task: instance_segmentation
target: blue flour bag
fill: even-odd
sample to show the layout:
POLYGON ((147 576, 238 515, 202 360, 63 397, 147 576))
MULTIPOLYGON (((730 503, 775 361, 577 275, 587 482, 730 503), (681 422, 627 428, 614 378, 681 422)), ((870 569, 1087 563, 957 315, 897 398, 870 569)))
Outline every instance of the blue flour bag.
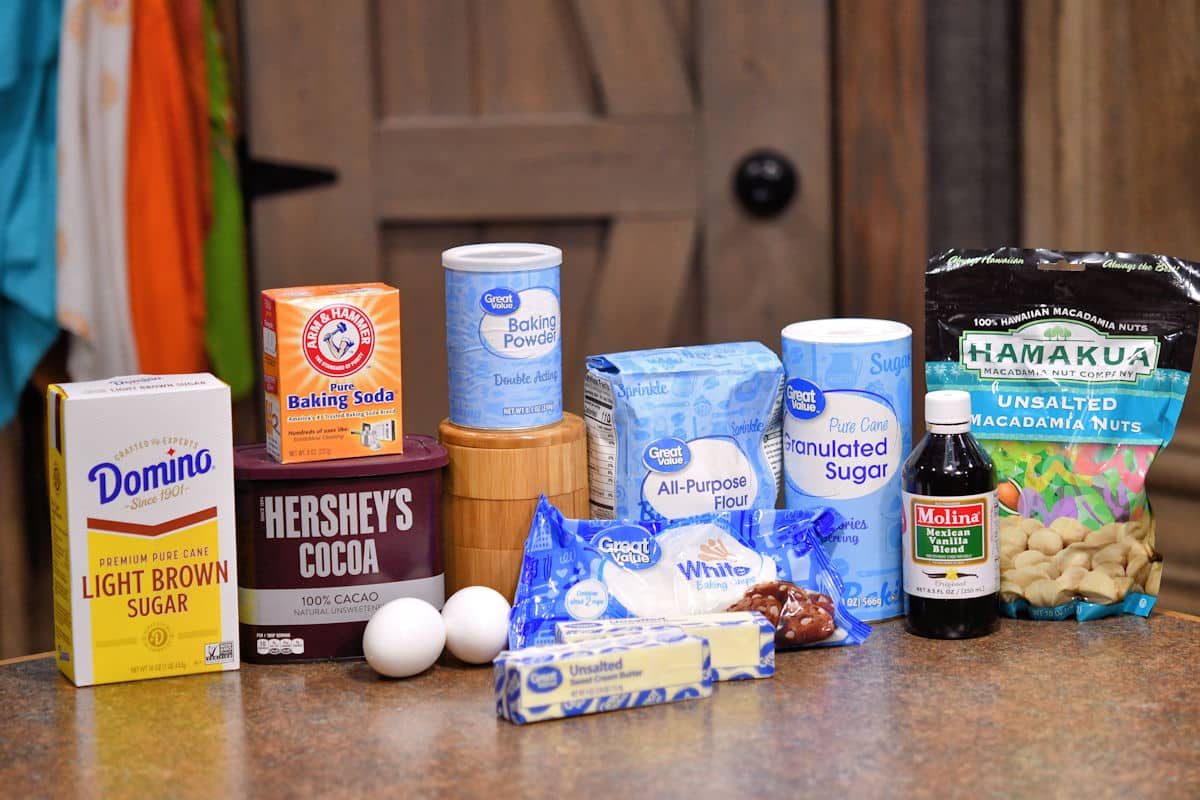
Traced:
POLYGON ((617 353, 588 357, 585 387, 585 419, 588 431, 591 516, 597 519, 678 519, 698 514, 754 508, 775 508, 781 475, 781 398, 784 368, 775 353, 759 342, 742 342, 617 353))
POLYGON ((728 611, 760 611, 776 625, 776 644, 778 648, 812 647, 862 643, 869 634, 869 626, 852 616, 843 603, 843 585, 820 545, 820 537, 842 523, 837 513, 825 508, 789 511, 763 509, 705 514, 677 520, 620 521, 567 519, 542 496, 537 507, 525 545, 523 565, 510 618, 510 648, 554 643, 556 623, 577 620, 666 617, 728 611))

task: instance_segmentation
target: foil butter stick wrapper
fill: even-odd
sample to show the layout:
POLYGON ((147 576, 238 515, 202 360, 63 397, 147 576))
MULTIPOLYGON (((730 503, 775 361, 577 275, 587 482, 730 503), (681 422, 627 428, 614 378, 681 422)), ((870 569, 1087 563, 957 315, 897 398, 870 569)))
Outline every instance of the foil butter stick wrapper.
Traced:
POLYGON ((755 612, 728 612, 688 616, 561 622, 556 624, 556 640, 561 643, 571 643, 638 634, 652 634, 677 628, 688 634, 705 638, 709 644, 714 682, 772 677, 775 672, 775 625, 762 614, 755 612))
POLYGON ((623 636, 568 644, 550 645, 501 652, 494 662, 494 685, 497 715, 517 724, 522 724, 711 696, 713 681, 708 641, 675 628, 643 635, 623 636))

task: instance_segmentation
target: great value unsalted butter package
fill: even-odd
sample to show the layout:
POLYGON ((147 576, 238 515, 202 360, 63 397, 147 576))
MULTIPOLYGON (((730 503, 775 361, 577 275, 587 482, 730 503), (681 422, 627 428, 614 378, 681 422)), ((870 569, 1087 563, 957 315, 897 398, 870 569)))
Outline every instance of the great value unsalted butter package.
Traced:
POLYGON ((772 677, 775 672, 775 624, 761 613, 745 611, 655 618, 632 618, 558 622, 555 628, 556 642, 571 643, 621 636, 642 635, 677 628, 687 634, 703 638, 709 641, 713 680, 724 681, 772 677))
POLYGON ((232 669, 239 667, 237 588, 230 395, 227 385, 207 374, 133 376, 50 386, 47 397, 48 467, 52 537, 56 661, 61 671, 78 686, 232 669))
POLYGON ((500 652, 494 662, 494 687, 498 716, 520 724, 712 696, 712 674, 708 640, 673 628, 642 634, 500 652))
POLYGON ((268 289, 262 293, 263 361, 268 453, 281 464, 403 453, 399 290, 381 283, 365 283, 268 289))

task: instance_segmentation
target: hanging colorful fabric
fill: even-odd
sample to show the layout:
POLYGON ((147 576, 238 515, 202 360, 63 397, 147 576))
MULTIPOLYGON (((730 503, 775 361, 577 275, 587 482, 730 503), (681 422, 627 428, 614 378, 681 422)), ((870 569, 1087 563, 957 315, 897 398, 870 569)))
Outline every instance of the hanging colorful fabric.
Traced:
POLYGON ((58 96, 58 266, 57 311, 59 322, 71 334, 67 367, 73 379, 81 381, 137 372, 139 367, 130 316, 125 232, 126 132, 128 118, 132 12, 130 0, 96 3, 85 0, 68 0, 63 17, 58 96))
POLYGON ((203 251, 205 207, 204 188, 208 174, 207 151, 200 151, 194 118, 195 84, 189 82, 181 21, 196 0, 140 0, 134 4, 134 29, 128 146, 127 224, 130 304, 141 370, 157 373, 200 372, 208 369, 203 340, 205 319, 203 251))
POLYGON ((0 428, 12 418, 22 388, 58 332, 55 314, 54 214, 55 210, 55 102, 60 3, 47 0, 9 0, 0 4, 0 428))
POLYGON ((256 357, 250 324, 248 285, 245 255, 245 236, 242 199, 235 169, 235 123, 220 32, 215 23, 211 0, 204 0, 204 32, 208 82, 211 163, 212 215, 205 251, 206 322, 204 332, 206 348, 215 374, 230 385, 232 397, 236 400, 248 394, 254 386, 256 357))

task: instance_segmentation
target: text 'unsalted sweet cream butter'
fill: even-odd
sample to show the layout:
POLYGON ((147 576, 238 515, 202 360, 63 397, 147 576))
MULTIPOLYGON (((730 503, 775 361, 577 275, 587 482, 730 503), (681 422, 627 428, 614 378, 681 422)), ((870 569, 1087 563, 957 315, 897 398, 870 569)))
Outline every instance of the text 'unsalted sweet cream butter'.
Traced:
POLYGON ((500 652, 493 665, 497 715, 519 724, 712 696, 711 664, 708 641, 675 628, 636 636, 624 636, 569 644, 551 645, 500 652))
POLYGON ((48 475, 51 512, 56 660, 61 671, 78 686, 233 669, 239 667, 237 585, 233 495, 232 436, 229 387, 209 374, 122 377, 99 381, 53 385, 48 390, 48 475))

